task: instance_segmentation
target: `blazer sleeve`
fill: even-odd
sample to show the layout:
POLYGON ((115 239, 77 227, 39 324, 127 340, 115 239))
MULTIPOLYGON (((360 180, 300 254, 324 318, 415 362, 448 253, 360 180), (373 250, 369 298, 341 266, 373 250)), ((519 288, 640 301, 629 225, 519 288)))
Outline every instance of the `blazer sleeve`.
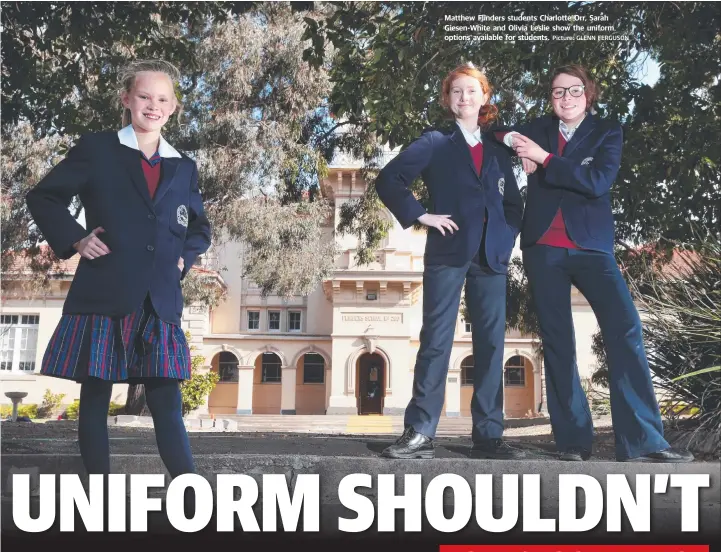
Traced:
POLYGON ((68 209, 73 197, 77 196, 90 179, 92 153, 89 144, 90 138, 86 135, 82 135, 75 146, 71 148, 66 157, 61 161, 35 186, 26 195, 26 204, 33 219, 53 252, 61 259, 69 259, 78 252, 72 246, 90 233, 73 217, 68 209))
POLYGON ((425 209, 415 197, 409 188, 410 184, 415 180, 430 163, 433 155, 433 137, 432 132, 427 132, 412 143, 395 157, 380 171, 375 183, 378 196, 384 204, 396 218, 404 229, 410 228, 420 216, 427 213, 425 209))
POLYGON ((519 234, 521 229, 524 209, 524 204, 522 196, 520 192, 509 154, 501 152, 502 164, 505 180, 503 202, 503 207, 507 225, 514 231, 514 240, 519 234))
POLYGON ((488 133, 496 142, 506 147, 514 155, 515 155, 509 143, 505 142, 508 138, 507 134, 516 133, 529 137, 532 133, 532 126, 534 121, 513 126, 498 126, 488 133))
POLYGON ((191 184, 188 219, 188 227, 182 254, 184 262, 184 267, 181 274, 181 280, 185 277, 195 262, 198 256, 207 251, 211 243, 211 227, 208 219, 205 213, 202 197, 198 185, 198 175, 197 164, 193 161, 193 170, 191 178, 191 184))
POLYGON ((610 130, 604 138, 598 154, 590 163, 584 164, 578 161, 554 155, 550 159, 545 169, 545 186, 573 191, 591 199, 600 197, 608 193, 619 171, 621 160, 623 135, 622 128, 618 125, 610 130))

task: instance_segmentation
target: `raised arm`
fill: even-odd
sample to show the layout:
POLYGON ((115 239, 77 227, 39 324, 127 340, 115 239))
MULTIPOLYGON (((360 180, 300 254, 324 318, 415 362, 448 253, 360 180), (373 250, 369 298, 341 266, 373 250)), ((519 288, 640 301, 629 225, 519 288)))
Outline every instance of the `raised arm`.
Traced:
POLYGON ((68 208, 73 198, 78 195, 89 179, 91 155, 88 136, 82 136, 63 160, 59 163, 34 187, 26 195, 26 202, 30 214, 54 253, 61 259, 68 259, 77 253, 73 245, 86 237, 89 233, 71 214, 68 208))
POLYGON ((433 136, 429 131, 416 140, 389 162, 380 172, 375 183, 377 192, 380 199, 396 218, 404 229, 412 226, 417 219, 427 212, 410 190, 410 185, 430 163, 433 155, 433 136))
POLYGON ((620 125, 609 131, 605 137, 598 153, 592 160, 583 162, 553 155, 547 160, 545 184, 551 187, 573 191, 592 199, 600 197, 608 193, 618 173, 621 161, 623 133, 620 125))

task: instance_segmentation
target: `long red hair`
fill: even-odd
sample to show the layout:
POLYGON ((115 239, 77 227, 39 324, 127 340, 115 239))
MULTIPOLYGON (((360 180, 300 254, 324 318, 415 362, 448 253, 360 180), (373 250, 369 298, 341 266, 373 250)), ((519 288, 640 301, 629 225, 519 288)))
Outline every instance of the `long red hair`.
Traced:
MULTIPOLYGON (((492 92, 492 88, 485 74, 471 64, 464 64, 453 69, 443 80, 441 94, 441 105, 450 112, 450 90, 453 82, 461 76, 468 76, 476 79, 479 83, 484 94, 490 98, 492 92)), ((498 110, 496 106, 488 103, 481 107, 479 111, 478 124, 483 128, 487 127, 498 118, 498 110)))

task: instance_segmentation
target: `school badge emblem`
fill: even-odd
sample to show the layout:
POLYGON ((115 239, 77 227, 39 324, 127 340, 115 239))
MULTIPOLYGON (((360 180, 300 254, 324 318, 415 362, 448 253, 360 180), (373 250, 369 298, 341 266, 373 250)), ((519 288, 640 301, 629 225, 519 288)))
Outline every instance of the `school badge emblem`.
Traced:
POLYGON ((177 210, 177 223, 187 228, 188 224, 188 214, 187 209, 185 205, 180 205, 177 210))
POLYGON ((586 157, 581 163, 581 165, 586 165, 590 164, 593 160, 593 157, 586 157))
POLYGON ((501 195, 505 194, 504 193, 505 185, 505 177, 504 179, 503 177, 499 179, 498 184, 498 189, 501 195))

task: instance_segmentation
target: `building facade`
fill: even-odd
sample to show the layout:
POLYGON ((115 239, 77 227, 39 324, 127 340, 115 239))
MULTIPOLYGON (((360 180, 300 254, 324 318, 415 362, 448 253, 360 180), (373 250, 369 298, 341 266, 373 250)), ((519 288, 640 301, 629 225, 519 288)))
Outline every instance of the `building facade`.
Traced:
MULTIPOLYGON (((183 326, 190 332, 194 353, 205 356, 205 369, 217 371, 221 379, 198 414, 231 415, 272 414, 352 414, 369 415, 402 414, 411 396, 414 366, 422 320, 422 283, 425 231, 404 230, 387 211, 385 215, 394 225, 370 265, 358 266, 355 261, 357 243, 352 236, 337 236, 329 226, 326 239, 337 239, 341 253, 336 259, 334 275, 306 297, 262 296, 258 287, 243 277, 244 245, 232 242, 214 247, 195 269, 202 270, 225 267, 220 275, 227 288, 227 300, 210 312, 199 306, 187 306, 183 314, 183 326)), ((0 362, 1 399, 8 404, 4 391, 28 391, 24 404, 41 403, 44 390, 65 394, 65 403, 78 398, 80 385, 37 374, 44 350, 59 319, 73 270, 70 261, 66 277, 55 279, 51 290, 41 295, 22 292, 22 286, 9 285, 3 293, 0 362)), ((543 417, 546 413, 542 360, 537 356, 535 340, 511 331, 506 336, 504 356, 504 398, 506 418, 543 417)), ((448 371, 444 412, 445 416, 469 416, 473 381, 472 328, 459 314, 448 371)), ((336 218, 343 204, 363 195, 365 188, 357 163, 340 161, 331 166, 329 176, 322 182, 322 193, 333 200, 336 218)), ((595 316, 584 298, 573 289, 572 300, 580 376, 589 378, 595 367, 590 341, 597 326, 595 316)), ((112 401, 123 403, 127 385, 116 385, 112 401)))

